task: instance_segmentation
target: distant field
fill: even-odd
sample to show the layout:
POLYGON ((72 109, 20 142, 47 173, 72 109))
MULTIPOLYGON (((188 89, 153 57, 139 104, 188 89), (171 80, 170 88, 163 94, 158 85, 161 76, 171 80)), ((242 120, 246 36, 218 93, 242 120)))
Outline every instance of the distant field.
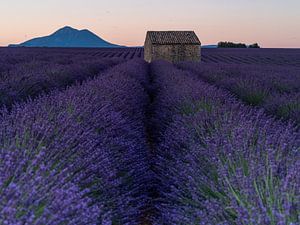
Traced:
MULTIPOLYGON (((210 63, 225 63, 248 64, 259 64, 264 65, 268 64, 277 65, 296 66, 300 66, 300 49, 216 49, 210 49, 202 48, 202 61, 210 63)), ((130 59, 138 57, 143 58, 143 48, 115 48, 111 49, 107 48, 99 49, 80 49, 64 48, 66 49, 58 48, 51 49, 41 48, 20 48, 22 49, 14 48, 0 48, 0 53, 3 58, 3 54, 26 54, 27 51, 31 55, 37 53, 37 54, 48 53, 52 54, 57 53, 70 54, 95 56, 100 57, 118 57, 126 59, 130 59)))
POLYGON ((203 49, 202 52, 203 62, 222 63, 230 63, 245 64, 274 65, 296 66, 300 66, 300 49, 203 49))
POLYGON ((300 224, 300 49, 202 49, 202 62, 184 62, 173 64, 163 61, 148 63, 143 61, 143 48, 97 49, 23 48, 0 48, 0 224, 167 224, 266 224, 270 225, 285 224, 300 224))

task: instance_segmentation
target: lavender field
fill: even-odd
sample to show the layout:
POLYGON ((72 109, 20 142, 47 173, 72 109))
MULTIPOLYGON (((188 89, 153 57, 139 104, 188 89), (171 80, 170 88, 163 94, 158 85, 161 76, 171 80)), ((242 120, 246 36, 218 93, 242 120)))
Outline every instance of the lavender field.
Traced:
POLYGON ((300 221, 300 50, 276 49, 202 49, 202 63, 188 62, 173 64, 164 61, 144 62, 142 48, 91 49, 29 48, 0 48, 0 224, 14 225, 33 224, 74 224, 79 225, 92 224, 115 225, 131 224, 162 225, 174 224, 191 225, 195 224, 242 225, 297 225, 300 221))

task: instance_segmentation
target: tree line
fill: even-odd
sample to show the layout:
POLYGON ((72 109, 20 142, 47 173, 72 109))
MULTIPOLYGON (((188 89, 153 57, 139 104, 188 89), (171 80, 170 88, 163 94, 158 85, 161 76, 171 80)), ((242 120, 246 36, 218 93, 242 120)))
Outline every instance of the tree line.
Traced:
POLYGON ((224 41, 226 42, 219 42, 218 44, 218 48, 259 48, 261 47, 257 44, 259 43, 255 43, 248 46, 244 43, 238 43, 228 42, 224 41))

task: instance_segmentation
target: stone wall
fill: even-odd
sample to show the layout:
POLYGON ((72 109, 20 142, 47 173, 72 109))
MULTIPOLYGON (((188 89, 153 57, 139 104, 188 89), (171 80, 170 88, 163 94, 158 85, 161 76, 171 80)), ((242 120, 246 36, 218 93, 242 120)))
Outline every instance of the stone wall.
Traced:
POLYGON ((144 51, 145 53, 145 60, 149 62, 156 60, 165 60, 175 63, 173 62, 186 61, 200 61, 201 59, 201 46, 197 45, 152 45, 151 43, 147 43, 147 40, 146 42, 144 51))
POLYGON ((144 60, 150 63, 152 60, 152 44, 148 38, 147 37, 145 42, 144 49, 144 60))

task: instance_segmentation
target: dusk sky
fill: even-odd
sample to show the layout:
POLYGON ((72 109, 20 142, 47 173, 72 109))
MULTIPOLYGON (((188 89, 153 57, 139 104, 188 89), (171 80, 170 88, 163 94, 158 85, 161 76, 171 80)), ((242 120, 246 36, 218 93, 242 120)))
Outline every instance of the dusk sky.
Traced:
POLYGON ((0 46, 5 46, 12 43, 19 43, 34 37, 47 35, 66 25, 79 29, 88 29, 110 42, 121 45, 136 46, 143 45, 146 30, 194 30, 198 35, 203 45, 216 43, 222 41, 244 42, 248 44, 257 42, 263 47, 300 47, 300 0, 117 0, 37 0, 0 0, 0 46))

